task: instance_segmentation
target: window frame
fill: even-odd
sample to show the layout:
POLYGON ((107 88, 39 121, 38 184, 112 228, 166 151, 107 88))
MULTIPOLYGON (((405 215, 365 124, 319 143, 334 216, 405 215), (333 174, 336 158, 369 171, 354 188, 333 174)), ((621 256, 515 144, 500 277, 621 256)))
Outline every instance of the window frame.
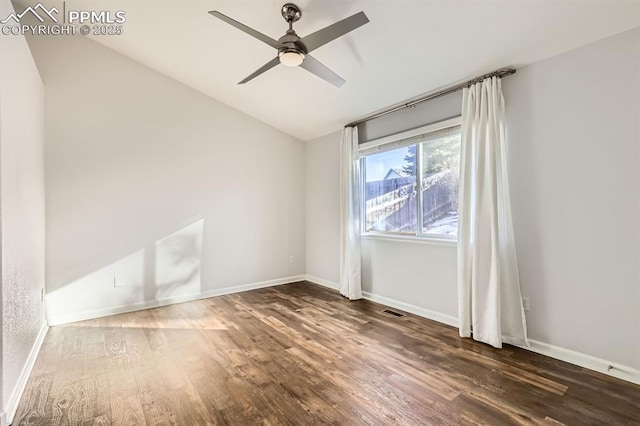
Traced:
POLYGON ((364 190, 366 183, 366 156, 376 153, 408 146, 417 145, 416 154, 416 193, 422 194, 423 166, 423 143, 438 137, 438 133, 449 130, 460 129, 462 122, 461 115, 449 119, 368 141, 359 145, 360 184, 361 204, 361 236, 368 238, 374 238, 410 241, 414 240, 427 241, 431 240, 440 243, 457 243, 457 233, 455 237, 443 234, 436 234, 423 232, 424 227, 423 218, 423 201, 421 197, 416 203, 417 207, 417 232, 366 231, 366 200, 364 194, 364 190), (417 137, 427 137, 423 141, 411 143, 403 143, 403 142, 417 137), (434 138, 428 138, 431 134, 434 138))

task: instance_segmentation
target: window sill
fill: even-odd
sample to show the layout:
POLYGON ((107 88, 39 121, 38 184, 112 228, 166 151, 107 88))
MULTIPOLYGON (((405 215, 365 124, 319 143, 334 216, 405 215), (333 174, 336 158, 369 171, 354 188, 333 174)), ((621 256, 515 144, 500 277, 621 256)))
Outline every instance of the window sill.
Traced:
POLYGON ((439 245, 451 247, 457 247, 457 240, 444 238, 422 236, 390 234, 366 233, 362 233, 360 238, 368 240, 378 240, 399 242, 408 243, 413 243, 433 245, 439 245))

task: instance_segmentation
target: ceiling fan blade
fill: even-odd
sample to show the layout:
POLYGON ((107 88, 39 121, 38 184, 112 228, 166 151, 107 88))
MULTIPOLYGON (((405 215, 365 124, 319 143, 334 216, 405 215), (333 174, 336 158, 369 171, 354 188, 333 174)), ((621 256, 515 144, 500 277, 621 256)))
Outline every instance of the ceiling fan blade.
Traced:
POLYGON ((270 61, 257 70, 247 77, 238 83, 239 84, 243 84, 249 81, 263 73, 268 70, 279 64, 280 62, 278 57, 276 57, 270 61))
POLYGON ((341 77, 311 56, 306 54, 304 60, 300 66, 301 67, 330 83, 337 87, 341 87, 345 82, 341 77))
POLYGON ((363 11, 362 11, 326 27, 302 38, 301 41, 307 49, 308 53, 359 27, 369 22, 369 20, 363 11))
POLYGON ((209 11, 208 13, 222 20, 246 33, 271 46, 277 49, 281 47, 281 44, 277 41, 247 26, 217 11, 209 11))

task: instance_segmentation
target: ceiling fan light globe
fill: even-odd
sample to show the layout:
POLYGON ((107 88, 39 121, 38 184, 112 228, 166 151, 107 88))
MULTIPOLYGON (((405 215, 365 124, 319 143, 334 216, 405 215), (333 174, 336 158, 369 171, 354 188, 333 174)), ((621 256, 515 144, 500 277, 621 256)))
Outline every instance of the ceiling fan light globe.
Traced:
POLYGON ((295 67, 301 65, 304 60, 304 56, 301 52, 291 51, 281 51, 278 56, 281 64, 290 67, 295 67))

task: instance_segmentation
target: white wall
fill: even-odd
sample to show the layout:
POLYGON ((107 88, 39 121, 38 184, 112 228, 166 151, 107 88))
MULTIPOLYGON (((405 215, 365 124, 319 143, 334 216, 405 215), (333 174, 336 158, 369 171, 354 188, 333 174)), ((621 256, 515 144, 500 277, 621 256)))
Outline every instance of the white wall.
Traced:
POLYGON ((521 69, 515 76, 505 79, 504 91, 507 100, 514 223, 523 293, 530 297, 531 310, 528 315, 528 328, 532 338, 631 366, 640 369, 640 207, 640 129, 640 28, 638 28, 521 69))
POLYGON ((427 242, 412 240, 385 239, 374 236, 362 238, 362 283, 363 291, 407 305, 405 309, 415 313, 422 314, 449 324, 455 323, 457 316, 456 245, 452 242, 427 242))
POLYGON ((340 143, 341 132, 337 132, 327 136, 305 143, 306 221, 306 273, 311 276, 335 283, 339 282, 340 208, 340 199, 339 195, 340 181, 340 143))
MULTIPOLYGON (((1 36, 0 44, 0 216, 2 267, 1 304, 2 315, 1 386, 3 421, 10 421, 17 404, 29 367, 30 356, 45 324, 44 305, 41 301, 41 291, 44 287, 44 262, 45 236, 43 148, 44 144, 43 87, 36 67, 24 37, 20 36, 1 36)), ((8 0, 1 0, 0 5, 0 16, 6 16, 14 10, 8 0)))
POLYGON ((211 295, 249 284, 286 280, 305 273, 304 208, 304 148, 303 143, 85 38, 79 37, 32 37, 29 41, 45 84, 47 218, 47 309, 50 322, 56 323, 113 312, 118 307, 145 307, 158 300, 182 300, 202 294, 211 295))
MULTIPOLYGON (((528 313, 529 335, 533 339, 640 370, 640 220, 640 151, 639 119, 640 115, 640 30, 636 29, 520 69, 504 81, 508 113, 512 202, 523 293, 530 297, 531 309, 528 313)), ((364 238, 363 243, 363 288, 375 297, 382 296, 429 312, 442 314, 442 321, 456 314, 456 246, 364 238), (424 274, 416 274, 415 267, 423 268, 424 274)), ((315 155, 320 152, 338 150, 339 137, 335 135, 307 143, 307 250, 315 254, 307 259, 307 270, 315 276, 336 284, 339 244, 318 232, 312 233, 309 228, 316 221, 322 221, 322 229, 339 228, 338 199, 339 180, 323 178, 319 171, 335 169, 339 155, 315 155), (309 207, 325 202, 328 208, 317 212, 309 207), (325 194, 315 201, 314 194, 325 194)), ((425 112, 426 122, 432 121, 425 112)))

